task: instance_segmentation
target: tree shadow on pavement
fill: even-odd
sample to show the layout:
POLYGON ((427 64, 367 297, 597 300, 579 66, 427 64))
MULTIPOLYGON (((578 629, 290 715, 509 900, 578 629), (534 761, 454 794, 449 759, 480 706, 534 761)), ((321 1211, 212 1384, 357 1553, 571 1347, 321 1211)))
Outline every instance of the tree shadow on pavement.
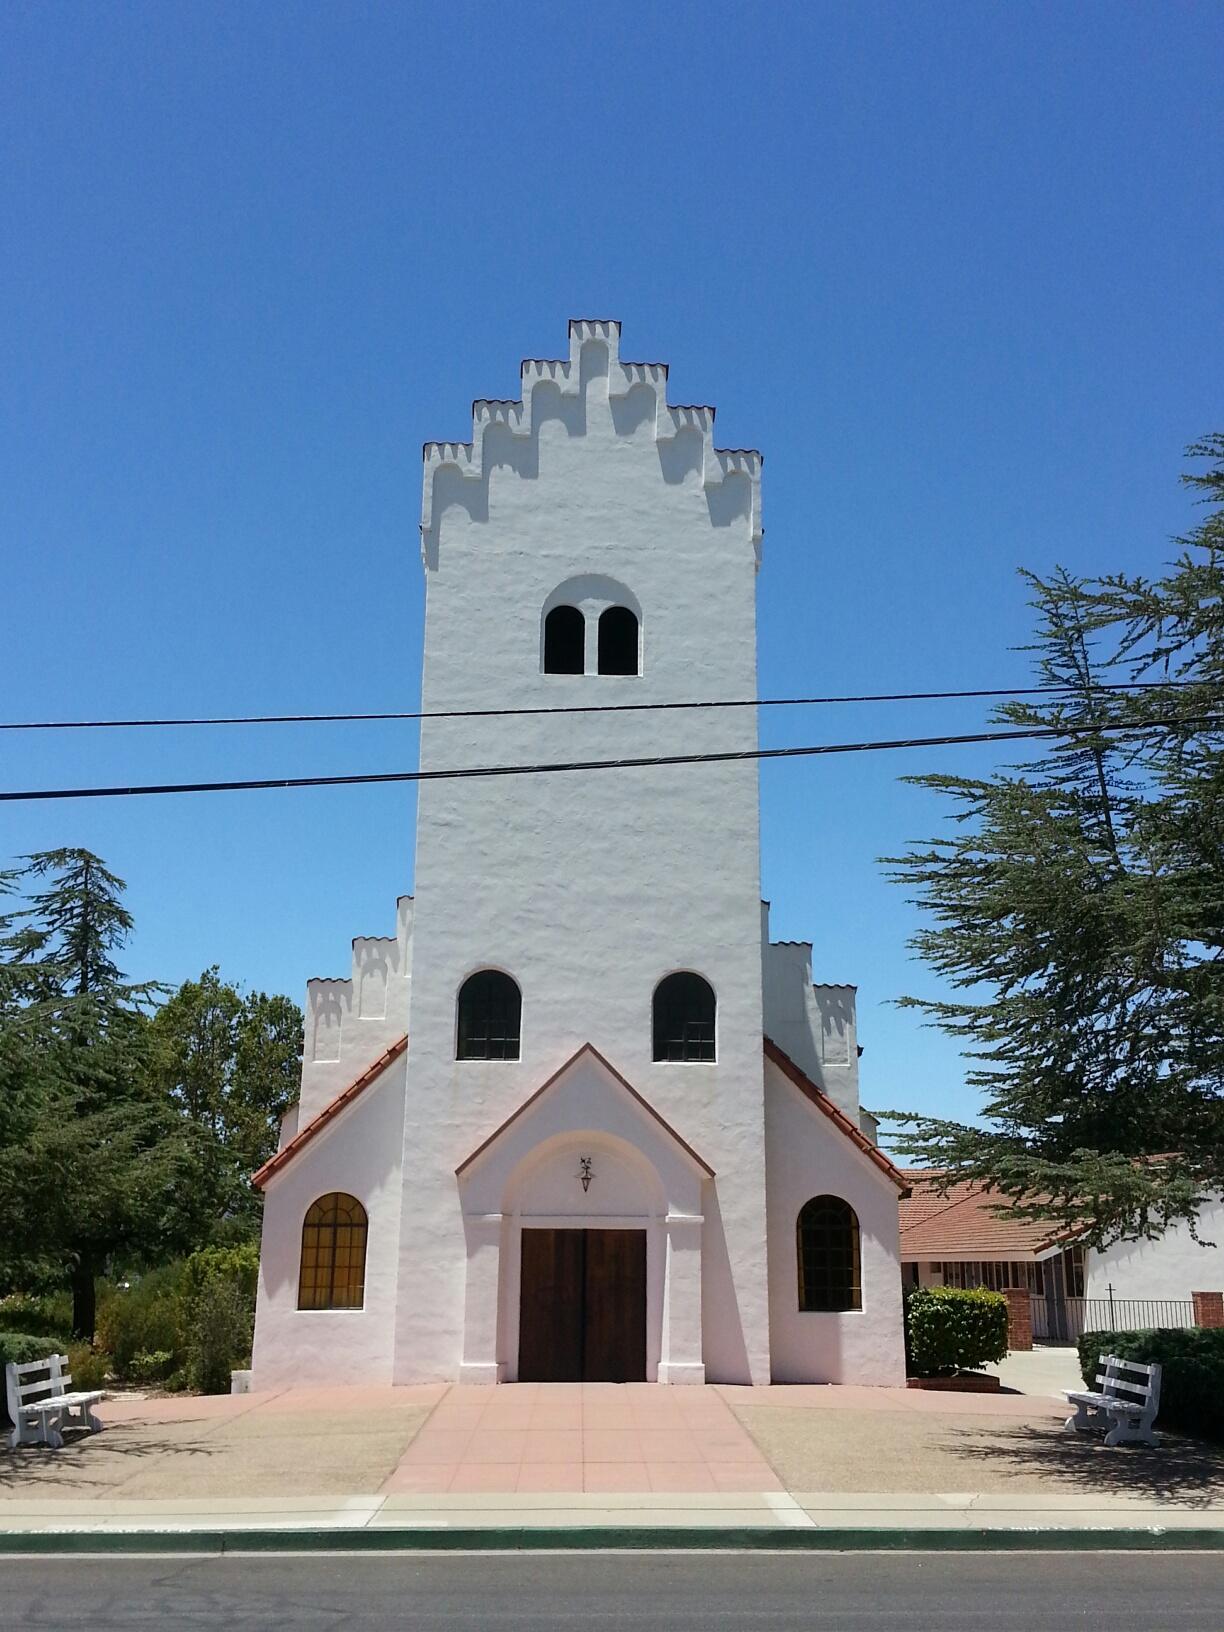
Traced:
POLYGON ((169 1439, 118 1425, 95 1434, 85 1430, 66 1430, 62 1448, 35 1444, 11 1448, 0 1442, 0 1494, 29 1494, 32 1488, 74 1487, 79 1490, 101 1492, 127 1478, 134 1470, 128 1463, 149 1458, 212 1457, 216 1452, 198 1439, 169 1439))
POLYGON ((1050 1480, 1052 1494, 1099 1494, 1171 1501, 1195 1508, 1205 1508, 1224 1501, 1224 1450, 1209 1443, 1166 1434, 1157 1448, 1135 1445, 1105 1448, 1102 1434, 1066 1435, 1060 1426, 994 1423, 988 1428, 958 1431, 944 1440, 942 1447, 961 1458, 989 1463, 992 1473, 1050 1480))

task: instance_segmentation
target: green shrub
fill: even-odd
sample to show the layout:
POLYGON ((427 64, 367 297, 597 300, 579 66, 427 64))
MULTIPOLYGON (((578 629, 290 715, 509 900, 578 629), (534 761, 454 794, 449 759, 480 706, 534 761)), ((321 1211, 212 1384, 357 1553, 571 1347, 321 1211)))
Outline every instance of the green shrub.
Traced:
POLYGON ((187 1384, 205 1393, 228 1393, 230 1386, 230 1371, 247 1363, 251 1348, 259 1258, 257 1245, 248 1242, 230 1246, 212 1246, 197 1250, 185 1263, 182 1280, 187 1384))
POLYGON ((156 1351, 142 1351, 133 1357, 129 1369, 129 1374, 132 1381, 139 1384, 149 1384, 163 1381, 174 1366, 174 1353, 168 1349, 156 1351))
POLYGON ((86 1391, 104 1388, 110 1370, 111 1357, 104 1351, 82 1342, 69 1344, 67 1352, 69 1364, 68 1368, 73 1380, 73 1388, 86 1391))
POLYGON ((71 1295, 66 1292, 37 1295, 15 1292, 0 1300, 0 1331, 43 1336, 63 1346, 70 1335, 72 1322, 71 1295))
POLYGON ((1008 1349, 1007 1299, 1001 1294, 983 1289, 969 1290, 935 1287, 913 1289, 905 1297, 905 1329, 908 1371, 919 1376, 946 1374, 1002 1360, 1008 1349))
POLYGON ((180 1364, 185 1353, 184 1309, 181 1288, 185 1266, 180 1262, 151 1271, 126 1287, 115 1287, 105 1295, 99 1306, 96 1335, 97 1345, 111 1354, 115 1375, 122 1380, 133 1380, 132 1365, 137 1355, 168 1350, 180 1364))
POLYGON ((203 1292, 208 1284, 220 1281, 234 1284, 253 1307, 257 1288, 259 1261, 259 1249, 255 1243, 246 1242, 232 1246, 213 1246, 202 1248, 192 1253, 183 1266, 181 1286, 185 1302, 190 1306, 203 1292))
POLYGON ((110 1354, 115 1375, 121 1380, 142 1383, 164 1381, 166 1386, 195 1387, 206 1392, 229 1392, 229 1370, 245 1362, 250 1351, 259 1250, 254 1243, 202 1248, 185 1260, 146 1273, 130 1285, 110 1288, 100 1302, 96 1333, 98 1346, 110 1354))
MULTIPOLYGON (((0 1331, 0 1378, 3 1374, 3 1368, 11 1363, 22 1364, 46 1358, 53 1352, 62 1352, 62 1347, 50 1341, 43 1335, 0 1331)), ((7 1411, 7 1388, 0 1388, 0 1422, 12 1426, 7 1411)))
POLYGON ((216 1276, 205 1280, 190 1309, 187 1360, 187 1375, 190 1386, 206 1394, 229 1393, 232 1369, 246 1364, 251 1350, 253 1319, 253 1304, 238 1281, 216 1276))
POLYGON ((43 1358, 54 1352, 63 1352, 63 1346, 50 1342, 42 1334, 35 1334, 0 1331, 0 1369, 11 1363, 20 1364, 43 1358))
POLYGON ((1159 1363, 1162 1368, 1159 1426, 1206 1438, 1224 1441, 1224 1329, 1184 1328, 1161 1328, 1142 1330, 1084 1332, 1078 1341, 1079 1362, 1086 1385, 1095 1390, 1101 1354, 1108 1354, 1142 1363, 1159 1363))

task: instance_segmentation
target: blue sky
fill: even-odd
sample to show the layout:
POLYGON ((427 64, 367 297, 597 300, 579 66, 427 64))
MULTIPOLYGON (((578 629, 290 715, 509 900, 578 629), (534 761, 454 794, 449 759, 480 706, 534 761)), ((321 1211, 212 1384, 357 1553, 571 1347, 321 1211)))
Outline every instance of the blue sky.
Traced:
MULTIPOLYGON (((570 315, 619 316, 626 355, 670 361, 673 400, 717 403, 720 441, 765 451, 759 678, 763 695, 973 687, 1024 681, 1027 619, 1016 568, 1154 572, 1194 513, 1177 483, 1185 443, 1221 426, 1224 14, 1213 4, 560 5, 38 4, 9 0, 0 17, 0 550, 0 714, 7 718, 415 708, 424 592, 418 542, 421 441, 467 436, 472 397, 515 395, 519 357, 559 355, 570 315)), ((127 879, 138 928, 126 960, 132 975, 178 981, 216 961, 232 979, 300 997, 307 975, 345 972, 353 934, 388 932, 412 871, 413 797, 402 787, 2 807, 0 859, 59 844, 89 845, 127 879)), ((956 1048, 889 1000, 936 986, 905 950, 916 917, 875 859, 939 828, 938 801, 897 781, 907 771, 990 768, 986 750, 943 751, 769 764, 763 770, 763 880, 777 936, 814 940, 816 978, 858 982, 865 1102, 971 1112, 956 1048)), ((331 726, 3 737, 0 781, 8 788, 381 770, 415 763, 412 726, 331 726)), ((770 744, 976 729, 987 711, 967 703, 775 711, 762 724, 770 744)))

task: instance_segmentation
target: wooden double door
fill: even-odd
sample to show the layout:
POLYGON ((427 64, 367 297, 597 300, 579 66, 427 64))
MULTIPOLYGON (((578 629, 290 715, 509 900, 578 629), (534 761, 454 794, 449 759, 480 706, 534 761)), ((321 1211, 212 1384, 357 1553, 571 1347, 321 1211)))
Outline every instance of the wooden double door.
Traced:
POLYGON ((523 1381, 643 1381, 646 1374, 646 1233, 644 1229, 522 1229, 518 1380, 523 1381))

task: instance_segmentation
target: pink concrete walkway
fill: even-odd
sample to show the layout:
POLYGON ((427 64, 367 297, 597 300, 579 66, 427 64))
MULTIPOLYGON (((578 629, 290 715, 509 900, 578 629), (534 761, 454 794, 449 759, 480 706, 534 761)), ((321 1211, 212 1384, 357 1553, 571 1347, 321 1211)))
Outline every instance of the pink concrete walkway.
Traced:
MULTIPOLYGON (((1066 1414, 1059 1402, 1018 1395, 955 1394, 898 1389, 819 1385, 661 1387, 655 1384, 515 1384, 479 1387, 441 1384, 307 1388, 237 1396, 109 1399, 99 1408, 104 1422, 148 1429, 152 1441, 163 1426, 169 1455, 185 1435, 209 1453, 202 1477, 225 1481, 224 1460, 236 1489, 254 1491, 281 1476, 257 1469, 287 1436, 308 1434, 316 1460, 304 1491, 349 1489, 353 1494, 534 1493, 760 1493, 782 1491, 785 1486, 736 1413, 742 1410, 759 1431, 763 1407, 798 1407, 822 1417, 829 1411, 850 1412, 855 1422, 884 1412, 931 1419, 980 1417, 1029 1422, 1066 1414)), ((153 1477, 144 1470, 153 1453, 148 1446, 126 1482, 153 1477)), ((180 1464, 167 1464, 169 1482, 197 1476, 180 1464)), ((822 1453, 816 1448, 812 1488, 821 1488, 822 1453)), ((878 1482, 888 1485, 889 1470, 881 1467, 878 1482)))
POLYGON ((653 1384, 510 1384, 491 1388, 454 1386, 441 1398, 380 1493, 507 1492, 765 1492, 784 1488, 768 1463, 715 1388, 659 1387, 653 1384))

